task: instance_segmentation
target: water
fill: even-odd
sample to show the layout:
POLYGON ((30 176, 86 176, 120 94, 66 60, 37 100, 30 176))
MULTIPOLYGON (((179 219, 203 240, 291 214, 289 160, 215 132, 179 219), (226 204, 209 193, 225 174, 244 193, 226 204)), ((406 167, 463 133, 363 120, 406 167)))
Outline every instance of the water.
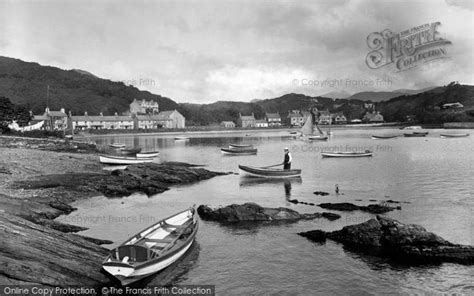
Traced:
MULTIPOLYGON (((452 242, 473 245, 472 217, 474 184, 474 137, 445 139, 439 137, 440 130, 431 130, 427 138, 401 138, 386 140, 370 140, 370 134, 402 134, 398 129, 358 130, 335 130, 331 141, 308 143, 293 139, 284 131, 257 134, 193 135, 189 141, 175 141, 173 136, 126 136, 97 138, 99 144, 122 142, 130 146, 140 146, 148 150, 161 150, 159 161, 169 160, 203 164, 210 170, 238 173, 237 164, 264 166, 283 162, 283 147, 289 147, 293 157, 293 168, 303 169, 302 180, 289 182, 247 181, 235 174, 218 177, 195 184, 175 187, 165 193, 150 197, 139 194, 120 199, 96 197, 73 204, 78 210, 57 220, 91 228, 81 234, 115 241, 113 247, 149 225, 193 204, 228 205, 234 203, 254 202, 267 207, 288 207, 301 212, 324 211, 317 207, 289 203, 288 198, 315 203, 328 202, 350 202, 362 205, 391 199, 401 201, 402 210, 390 212, 386 215, 406 223, 418 224, 452 242), (348 159, 321 159, 320 150, 374 150, 374 156, 370 158, 348 159), (258 147, 258 156, 222 156, 218 148, 230 143, 251 143, 258 147), (330 192, 328 196, 314 196, 313 191, 330 192), (340 194, 336 195, 334 190, 335 184, 339 184, 340 194)), ((364 222, 375 215, 356 211, 351 213, 337 212, 343 217, 337 221, 317 220, 280 225, 253 225, 225 226, 212 222, 202 221, 195 245, 190 253, 173 268, 160 273, 150 284, 160 284, 165 278, 176 284, 213 284, 219 295, 259 295, 263 294, 300 295, 333 294, 337 295, 358 294, 378 295, 387 293, 410 294, 427 292, 440 293, 447 292, 474 293, 472 278, 474 268, 455 264, 410 267, 395 264, 389 260, 355 253, 332 241, 319 245, 297 235, 298 232, 316 229, 335 230, 347 225, 364 222)))

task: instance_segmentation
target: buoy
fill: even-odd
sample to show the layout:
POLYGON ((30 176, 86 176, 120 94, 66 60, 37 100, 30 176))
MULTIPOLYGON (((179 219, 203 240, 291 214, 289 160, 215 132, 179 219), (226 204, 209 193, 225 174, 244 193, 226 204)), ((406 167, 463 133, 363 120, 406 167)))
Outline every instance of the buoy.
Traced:
POLYGON ((339 186, 337 183, 335 186, 335 190, 336 194, 339 194, 339 186))

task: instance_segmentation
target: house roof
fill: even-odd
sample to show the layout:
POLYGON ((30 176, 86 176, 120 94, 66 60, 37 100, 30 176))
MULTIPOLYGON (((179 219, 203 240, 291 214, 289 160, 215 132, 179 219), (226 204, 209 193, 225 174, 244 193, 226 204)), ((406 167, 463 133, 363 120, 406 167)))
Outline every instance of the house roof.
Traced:
POLYGON ((50 112, 45 112, 44 116, 45 115, 53 117, 67 117, 67 116, 64 112, 58 111, 48 111, 50 112))
POLYGON ((33 120, 40 120, 38 121, 43 120, 49 120, 49 117, 46 115, 34 115, 33 120))
POLYGON ((170 120, 172 119, 168 118, 161 117, 158 115, 138 115, 136 116, 139 121, 165 121, 170 120))
POLYGON ((302 117, 304 117, 299 113, 289 113, 287 117, 289 118, 302 117))
POLYGON ((222 121, 221 124, 236 124, 232 121, 222 121))
POLYGON ((273 119, 281 119, 280 115, 278 114, 280 113, 266 113, 266 117, 270 119, 270 118, 273 119))
POLYGON ((259 123, 267 123, 267 121, 263 119, 259 119, 261 120, 257 120, 254 122, 259 123))
POLYGON ((160 120, 164 120, 171 119, 171 117, 170 117, 173 113, 178 112, 176 113, 181 114, 176 110, 171 110, 167 111, 162 111, 156 116, 158 116, 160 120))
POLYGON ((324 116, 330 115, 330 112, 326 110, 322 110, 324 111, 319 111, 320 116, 321 115, 326 115, 324 116))
POLYGON ((251 120, 251 121, 255 120, 255 119, 254 115, 250 115, 246 116, 240 115, 240 119, 243 120, 251 120))

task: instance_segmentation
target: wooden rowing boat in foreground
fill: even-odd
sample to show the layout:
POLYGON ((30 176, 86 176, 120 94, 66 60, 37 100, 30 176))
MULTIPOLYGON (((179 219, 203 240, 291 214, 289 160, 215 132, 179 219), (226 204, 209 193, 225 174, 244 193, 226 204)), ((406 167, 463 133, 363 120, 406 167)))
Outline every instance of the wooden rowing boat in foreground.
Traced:
POLYGON ((159 151, 152 151, 150 152, 144 152, 136 153, 136 157, 139 158, 153 158, 158 156, 159 155, 159 151))
POLYGON ((226 155, 252 155, 257 154, 257 148, 221 148, 221 152, 226 155))
POLYGON ((123 286, 127 285, 147 277, 159 271, 164 269, 182 257, 191 246, 198 230, 198 225, 197 212, 194 206, 160 221, 145 229, 136 235, 130 238, 122 244, 111 251, 102 264, 103 269, 119 280, 123 286))
POLYGON ((380 136, 372 135, 371 138, 374 139, 391 139, 399 137, 398 135, 384 136, 380 136))
POLYGON ((252 167, 247 166, 239 165, 240 175, 256 177, 265 178, 293 178, 301 176, 301 169, 292 169, 288 170, 280 169, 252 167))
POLYGON ((440 137, 447 138, 456 138, 463 137, 467 137, 470 135, 467 133, 459 133, 457 134, 440 134, 440 137))
POLYGON ((100 162, 104 164, 120 165, 124 165, 135 164, 152 162, 154 158, 148 158, 128 157, 118 156, 104 155, 100 155, 99 158, 100 162))
POLYGON ((355 157, 371 157, 373 153, 371 151, 367 150, 363 152, 323 152, 321 153, 322 157, 338 157, 342 158, 355 157))

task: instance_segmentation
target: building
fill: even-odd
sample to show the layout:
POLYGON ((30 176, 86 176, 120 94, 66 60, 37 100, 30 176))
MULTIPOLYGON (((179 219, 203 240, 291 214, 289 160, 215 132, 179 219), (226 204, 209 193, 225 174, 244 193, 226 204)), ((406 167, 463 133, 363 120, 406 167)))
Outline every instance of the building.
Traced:
POLYGON ((247 128, 252 128, 256 126, 256 120, 254 116, 254 113, 251 114, 251 116, 242 116, 241 112, 240 114, 239 112, 239 117, 237 121, 238 126, 240 127, 247 128))
POLYGON ((158 103, 152 100, 149 101, 145 100, 140 100, 134 99, 132 103, 130 105, 130 113, 133 114, 158 114, 159 112, 159 107, 158 103))
POLYGON ((454 109, 461 108, 465 107, 459 102, 455 102, 457 103, 447 103, 442 105, 442 108, 445 109, 454 109))
POLYGON ((71 120, 73 129, 79 130, 92 129, 133 129, 134 125, 134 119, 130 116, 125 116, 116 114, 112 116, 105 116, 101 113, 97 116, 89 116, 86 111, 83 116, 71 116, 71 120))
POLYGON ((269 126, 269 122, 268 124, 267 120, 263 119, 261 120, 256 120, 255 123, 255 127, 260 128, 268 128, 269 126))
POLYGON ((318 124, 332 124, 332 116, 330 112, 326 110, 327 111, 319 111, 318 122, 318 124))
POLYGON ((157 116, 157 122, 161 124, 163 126, 161 127, 170 128, 181 128, 179 129, 185 128, 185 117, 176 110, 173 110, 169 111, 164 111, 160 112, 157 116))
MULTIPOLYGON (((154 129, 161 128, 165 125, 163 125, 163 121, 159 115, 155 115, 149 114, 147 115, 135 115, 134 118, 134 129, 154 129)), ((173 124, 168 124, 171 125, 173 124)))
POLYGON ((236 126, 234 122, 232 121, 222 121, 220 124, 221 127, 226 128, 235 128, 236 126))
POLYGON ((384 121, 384 119, 380 112, 373 110, 375 111, 369 112, 367 112, 364 116, 362 120, 365 122, 372 123, 383 123, 384 121))
POLYGON ((353 124, 358 124, 362 123, 362 120, 360 119, 354 119, 349 122, 353 124))
POLYGON ((265 118, 268 123, 268 126, 273 127, 278 126, 276 127, 281 126, 281 118, 278 112, 276 113, 267 113, 265 114, 265 118))
POLYGON ((347 123, 347 119, 343 113, 341 112, 337 112, 339 113, 332 114, 333 123, 338 124, 345 124, 347 123))
POLYGON ((60 111, 51 111, 47 106, 43 115, 34 115, 31 121, 31 125, 39 122, 44 121, 44 123, 43 128, 47 130, 65 130, 67 127, 67 115, 64 108, 61 108, 60 111))
POLYGON ((298 111, 296 110, 292 110, 294 111, 290 111, 286 119, 287 125, 294 127, 295 126, 301 126, 304 124, 305 120, 305 119, 302 114, 298 111))

